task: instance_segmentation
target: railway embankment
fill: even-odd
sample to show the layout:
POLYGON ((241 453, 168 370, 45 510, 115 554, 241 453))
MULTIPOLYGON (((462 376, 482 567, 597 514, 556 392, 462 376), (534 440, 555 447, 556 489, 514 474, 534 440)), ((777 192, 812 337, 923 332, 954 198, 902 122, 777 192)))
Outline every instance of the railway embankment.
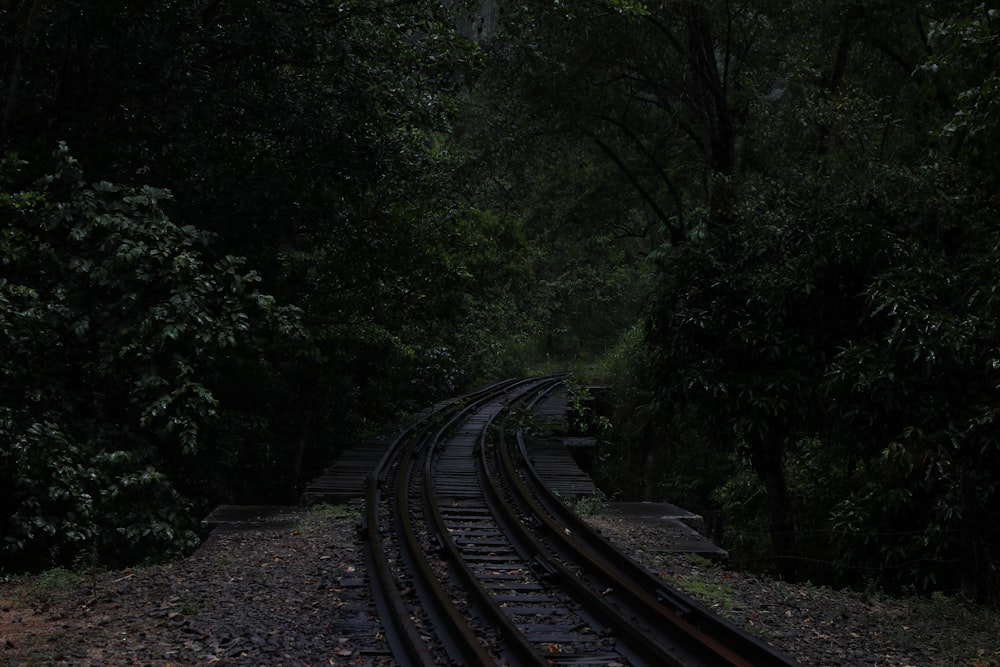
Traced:
MULTIPOLYGON (((358 593, 363 581, 362 545, 356 532, 357 510, 349 506, 319 506, 285 515, 285 522, 266 523, 236 531, 221 531, 193 557, 171 564, 129 570, 80 574, 58 571, 39 576, 6 578, 0 584, 0 664, 4 667, 44 665, 82 667, 225 665, 393 665, 379 639, 376 620, 358 593)), ((865 665, 893 667, 989 667, 1000 664, 1000 616, 946 599, 893 599, 876 595, 797 585, 729 570, 700 557, 667 552, 655 523, 636 522, 605 514, 589 518, 620 546, 676 586, 681 587, 807 665, 865 665)))

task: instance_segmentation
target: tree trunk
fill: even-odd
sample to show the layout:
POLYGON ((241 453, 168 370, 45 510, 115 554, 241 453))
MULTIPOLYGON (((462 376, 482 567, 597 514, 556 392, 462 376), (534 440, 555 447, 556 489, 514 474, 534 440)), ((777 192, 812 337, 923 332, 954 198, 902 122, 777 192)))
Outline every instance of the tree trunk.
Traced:
POLYGON ((691 3, 686 18, 688 34, 688 64, 694 75, 694 81, 690 91, 692 108, 700 120, 705 140, 706 160, 708 170, 705 174, 706 197, 708 202, 711 222, 725 226, 732 222, 732 187, 729 181, 735 170, 735 132, 727 92, 727 83, 720 74, 710 16, 706 7, 697 3, 691 3))
POLYGON ((0 126, 0 137, 6 141, 10 124, 13 119, 16 108, 21 79, 23 75, 24 61, 27 53, 30 49, 33 39, 34 28, 42 5, 42 0, 34 0, 29 10, 25 25, 20 47, 15 55, 7 88, 7 98, 3 109, 2 122, 0 126))
POLYGON ((306 402, 306 408, 303 413, 300 430, 293 463, 293 480, 297 488, 302 481, 303 467, 305 453, 309 443, 310 429, 310 417, 312 413, 308 406, 313 402, 311 400, 306 402))
POLYGON ((733 173, 735 136, 728 104, 725 84, 719 72, 714 39, 712 35, 711 20, 706 7, 692 3, 687 16, 689 66, 695 75, 696 85, 691 89, 695 109, 701 117, 709 151, 708 164, 714 171, 727 176, 733 173))
POLYGON ((977 494, 976 472, 965 467, 961 474, 961 494, 962 528, 960 563, 960 577, 963 596, 968 600, 990 605, 1000 600, 1000 585, 992 558, 986 530, 990 523, 985 520, 977 494))
POLYGON ((751 451, 751 464, 765 488, 771 538, 779 573, 786 581, 795 581, 797 577, 796 563, 792 558, 794 550, 794 529, 790 511, 790 500, 784 471, 782 446, 773 442, 756 444, 751 451))

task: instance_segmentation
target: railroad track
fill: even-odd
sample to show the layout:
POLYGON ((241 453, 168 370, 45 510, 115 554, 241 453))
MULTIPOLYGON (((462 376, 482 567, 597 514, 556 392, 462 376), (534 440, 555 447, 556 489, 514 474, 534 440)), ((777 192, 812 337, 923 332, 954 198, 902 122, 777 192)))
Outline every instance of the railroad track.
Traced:
POLYGON ((404 665, 743 665, 792 665, 797 664, 762 642, 743 633, 627 558, 577 517, 541 481, 528 458, 523 434, 510 415, 524 412, 565 380, 562 375, 501 382, 437 405, 421 413, 393 439, 367 485, 365 517, 361 525, 372 592, 395 660, 404 665))

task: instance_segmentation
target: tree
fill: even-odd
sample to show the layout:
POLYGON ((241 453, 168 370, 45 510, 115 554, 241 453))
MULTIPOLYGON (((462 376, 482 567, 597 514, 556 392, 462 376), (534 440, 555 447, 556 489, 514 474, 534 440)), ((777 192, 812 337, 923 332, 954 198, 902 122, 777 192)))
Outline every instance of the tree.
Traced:
POLYGON ((171 198, 168 192, 151 187, 131 188, 104 182, 85 184, 80 166, 62 144, 50 174, 32 182, 23 161, 7 158, 2 171, 0 263, 5 267, 0 284, 0 385, 4 399, 0 411, 0 545, 6 566, 65 564, 90 555, 109 563, 166 557, 190 547, 195 539, 190 509, 212 493, 189 482, 199 479, 206 434, 221 407, 211 378, 231 357, 266 356, 266 347, 294 338, 305 341, 296 312, 258 290, 259 277, 234 255, 212 256, 207 233, 171 222, 160 205, 171 198))
POLYGON ((1000 596, 996 567, 999 534, 986 518, 998 508, 993 472, 1000 464, 994 431, 996 394, 996 271, 998 232, 994 191, 996 154, 990 130, 995 84, 996 15, 981 5, 969 4, 936 14, 927 24, 927 55, 914 74, 938 105, 919 170, 908 176, 913 188, 892 209, 891 250, 885 269, 867 286, 866 338, 852 341, 837 359, 831 373, 832 384, 845 405, 867 404, 869 409, 847 411, 848 424, 872 447, 863 458, 879 485, 860 489, 839 508, 842 525, 857 530, 859 514, 894 530, 881 545, 882 562, 900 567, 899 562, 920 557, 930 565, 922 568, 925 586, 958 585, 968 598, 990 603, 1000 596))
MULTIPOLYGON (((951 161, 931 139, 935 126, 952 113, 946 88, 918 65, 932 52, 920 32, 903 28, 912 11, 890 5, 877 9, 857 8, 843 22, 832 66, 820 76, 785 74, 790 85, 777 100, 752 105, 749 110, 767 119, 731 189, 737 232, 711 232, 693 242, 704 262, 693 283, 667 283, 660 297, 667 308, 652 317, 653 326, 681 337, 668 337, 660 347, 666 379, 691 373, 729 391, 699 405, 699 414, 722 409, 734 425, 748 418, 766 428, 763 447, 786 455, 816 436, 832 451, 845 497, 841 505, 823 507, 840 529, 829 547, 848 547, 850 566, 878 568, 886 583, 914 582, 925 587, 957 585, 953 572, 964 572, 960 586, 968 596, 987 601, 995 595, 990 552, 997 536, 982 520, 982 511, 996 501, 992 485, 971 472, 997 466, 991 441, 979 428, 993 421, 990 359, 993 349, 992 300, 978 286, 994 281, 995 217, 992 201, 982 197, 988 182, 961 162, 951 161), (770 357, 792 362, 762 376, 754 368, 768 341, 773 347, 770 357), (886 80, 902 69, 912 74, 911 84, 886 95, 886 80), (745 239, 735 252, 727 250, 734 235, 745 239), (756 332, 746 346, 743 331, 756 332)), ((784 528, 773 507, 783 485, 769 482, 750 445, 750 458, 771 498, 772 531, 784 528)), ((823 545, 782 545, 774 536, 777 554, 822 553, 823 545)), ((668 262, 690 250, 668 250, 664 276, 684 269, 668 262)), ((796 512, 794 496, 781 501, 786 513, 796 512)), ((927 15, 918 13, 911 27, 927 24, 927 15)), ((767 467, 774 472, 788 466, 779 461, 767 467)))
POLYGON ((537 130, 574 134, 598 147, 669 234, 659 253, 647 328, 654 369, 646 418, 662 440, 680 434, 712 450, 706 461, 728 452, 749 462, 765 492, 776 564, 792 577, 801 558, 816 560, 845 544, 845 569, 874 567, 888 584, 910 574, 901 563, 925 562, 926 585, 953 586, 957 561, 969 565, 963 587, 969 596, 988 600, 997 590, 991 574, 997 536, 981 520, 995 501, 993 486, 972 472, 997 466, 987 428, 992 422, 992 299, 976 285, 992 284, 995 243, 993 96, 995 16, 980 3, 866 3, 594 2, 513 12, 515 29, 524 35, 515 72, 532 72, 523 99, 538 116, 537 130), (830 464, 826 490, 807 507, 803 486, 821 461, 830 464), (797 519, 832 537, 790 538, 797 519), (906 513, 909 538, 898 540, 889 531, 906 513))
POLYGON ((94 177, 119 183, 156 182, 176 195, 165 207, 171 218, 216 233, 218 247, 248 259, 277 298, 300 307, 319 356, 310 364, 276 360, 265 383, 249 382, 244 372, 255 363, 233 363, 220 390, 241 407, 228 432, 268 436, 259 443, 260 464, 280 465, 282 433, 291 431, 302 447, 298 470, 281 473, 289 498, 312 467, 320 466, 361 432, 404 408, 450 391, 476 374, 487 356, 471 323, 482 315, 475 277, 465 264, 466 248, 481 243, 477 214, 464 202, 462 162, 447 140, 455 115, 453 97, 479 61, 478 47, 454 31, 457 3, 356 1, 348 2, 161 3, 154 5, 118 0, 106 3, 41 3, 36 17, 20 2, 7 17, 10 29, 0 39, 5 51, 23 53, 21 70, 0 69, 5 81, 19 81, 2 140, 26 159, 47 153, 57 140, 66 140, 94 177))

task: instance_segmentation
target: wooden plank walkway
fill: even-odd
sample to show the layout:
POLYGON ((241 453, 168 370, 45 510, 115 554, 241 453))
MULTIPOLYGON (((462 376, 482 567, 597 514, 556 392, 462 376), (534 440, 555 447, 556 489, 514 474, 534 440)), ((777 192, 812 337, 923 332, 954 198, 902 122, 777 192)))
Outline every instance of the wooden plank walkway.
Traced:
POLYGON ((570 397, 568 391, 565 387, 560 387, 535 405, 538 430, 549 433, 565 433, 568 429, 568 415, 570 407, 570 397))
POLYGON ((219 505, 201 521, 201 532, 204 539, 200 549, 204 547, 213 536, 224 533, 242 532, 248 530, 286 531, 291 529, 298 520, 303 510, 297 506, 228 505, 219 505))
POLYGON ((536 418, 538 430, 549 435, 543 437, 530 435, 525 439, 528 457, 545 483, 556 493, 562 497, 571 500, 597 495, 599 491, 590 476, 579 467, 571 452, 572 447, 596 446, 596 439, 591 438, 569 437, 565 435, 569 430, 569 414, 571 399, 568 389, 563 385, 536 404, 536 418))
POLYGON ((546 485, 561 497, 574 500, 584 497, 597 495, 599 491, 590 476, 580 469, 573 457, 563 437, 536 438, 526 440, 528 457, 546 485))
POLYGON ((703 517, 699 515, 666 502, 609 502, 603 513, 606 518, 616 521, 654 526, 659 533, 668 535, 667 539, 659 542, 659 547, 651 545, 647 549, 654 552, 696 554, 714 560, 722 561, 728 557, 727 551, 715 544, 701 532, 705 530, 703 517))
MULTIPOLYGON (((366 484, 391 443, 406 427, 397 424, 389 426, 385 430, 343 453, 306 487, 300 498, 300 505, 309 506, 321 503, 340 504, 362 499, 366 492, 366 484)), ((412 418, 413 424, 421 421, 451 401, 447 400, 416 413, 412 418)))
POLYGON ((323 503, 338 504, 350 502, 364 497, 367 483, 395 435, 390 432, 368 440, 345 452, 309 484, 301 496, 301 504, 307 506, 323 503))
MULTIPOLYGON (((574 449, 596 446, 595 438, 568 436, 570 397, 564 388, 540 402, 537 408, 537 428, 548 435, 527 438, 526 445, 528 455, 544 481, 558 494, 569 501, 599 495, 599 490, 589 475, 580 468, 572 453, 574 449)), ((322 503, 339 504, 363 503, 367 482, 390 444, 401 432, 402 426, 394 425, 345 452, 310 483, 301 496, 299 507, 322 503)), ((727 554, 697 531, 704 530, 700 516, 666 503, 612 502, 607 504, 603 514, 611 520, 651 524, 670 534, 670 551, 699 554, 713 558, 724 558, 727 554)), ((285 529, 296 517, 297 507, 242 506, 220 505, 201 524, 205 531, 215 533, 268 527, 285 529)), ((417 419, 439 407, 435 406, 417 415, 417 419)))
MULTIPOLYGON (((539 429, 551 434, 544 438, 531 438, 525 442, 528 453, 544 482, 557 493, 570 501, 599 494, 598 489, 591 478, 578 465, 572 454, 573 449, 596 446, 596 438, 559 436, 569 431, 571 400, 567 390, 563 387, 538 404, 539 429)), ((697 554, 715 560, 723 560, 729 555, 700 532, 705 530, 703 518, 699 515, 670 504, 661 502, 608 502, 602 514, 610 520, 650 525, 669 538, 661 541, 663 551, 697 554)))

